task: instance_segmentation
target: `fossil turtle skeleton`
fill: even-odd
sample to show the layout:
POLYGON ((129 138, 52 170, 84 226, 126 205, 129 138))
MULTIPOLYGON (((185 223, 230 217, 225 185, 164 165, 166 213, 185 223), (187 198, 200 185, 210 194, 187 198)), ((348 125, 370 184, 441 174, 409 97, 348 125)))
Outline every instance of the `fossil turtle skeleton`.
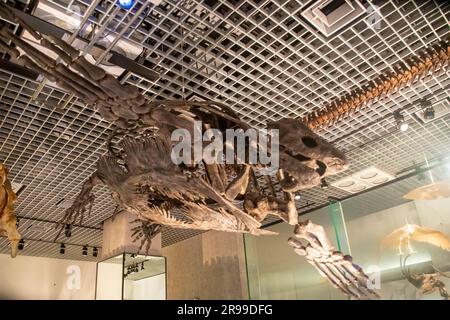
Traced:
MULTIPOLYGON (((203 129, 216 128, 222 131, 232 128, 245 130, 249 128, 227 105, 212 101, 150 101, 134 86, 123 85, 101 68, 89 63, 79 52, 61 39, 36 32, 0 1, 0 14, 7 19, 18 23, 33 36, 41 45, 57 54, 60 59, 56 60, 41 52, 5 27, 0 28, 0 49, 8 53, 11 58, 26 67, 36 71, 95 108, 104 119, 115 124, 115 129, 108 140, 108 154, 98 161, 96 172, 86 181, 72 206, 65 213, 62 224, 72 224, 89 210, 94 200, 92 189, 97 184, 104 184, 111 190, 113 199, 123 208, 135 213, 143 221, 140 228, 134 229, 136 240, 150 239, 159 230, 158 225, 189 229, 243 232, 258 235, 274 233, 261 228, 261 222, 269 215, 275 215, 295 227, 295 237, 289 239, 289 244, 337 288, 352 298, 374 298, 378 295, 367 287, 367 278, 362 269, 353 263, 351 258, 335 251, 322 228, 308 221, 299 223, 293 192, 317 186, 323 177, 344 171, 348 164, 344 154, 314 133, 312 129, 332 123, 404 87, 447 67, 450 54, 449 41, 441 41, 404 60, 391 73, 378 76, 372 83, 301 119, 284 119, 268 124, 268 128, 279 129, 280 169, 276 175, 260 174, 259 165, 241 164, 207 164, 203 162, 193 165, 175 165, 169 156, 174 143, 169 138, 174 129, 193 130, 194 121, 202 121, 203 129), (22 56, 17 48, 21 48, 26 53, 22 56)), ((20 237, 16 231, 10 239, 15 243, 20 237)), ((13 217, 11 209, 8 214, 13 217)))

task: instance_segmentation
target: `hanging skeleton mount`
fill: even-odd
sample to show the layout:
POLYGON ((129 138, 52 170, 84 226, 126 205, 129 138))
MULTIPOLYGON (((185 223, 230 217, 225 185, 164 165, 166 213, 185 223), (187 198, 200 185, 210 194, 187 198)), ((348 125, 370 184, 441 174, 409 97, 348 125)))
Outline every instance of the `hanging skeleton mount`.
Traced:
MULTIPOLYGON (((314 133, 300 119, 283 119, 269 124, 269 129, 279 129, 279 166, 275 173, 268 174, 263 170, 266 165, 252 163, 245 158, 243 162, 232 161, 208 163, 203 158, 190 164, 174 164, 171 155, 175 143, 170 138, 175 129, 183 129, 195 136, 195 124, 201 122, 201 138, 208 129, 216 129, 222 133, 229 129, 250 129, 249 125, 240 120, 231 108, 221 103, 209 101, 148 101, 136 87, 123 85, 101 68, 91 64, 75 49, 60 39, 38 33, 19 18, 4 4, 0 1, 0 13, 9 20, 18 23, 35 37, 40 44, 58 55, 58 61, 48 57, 5 27, 0 29, 0 49, 8 53, 12 58, 49 79, 95 108, 106 120, 114 123, 116 127, 107 141, 108 154, 98 160, 97 169, 84 184, 81 191, 70 208, 66 211, 61 225, 69 225, 81 220, 90 209, 94 200, 93 187, 100 183, 109 188, 117 205, 136 214, 143 222, 141 230, 135 229, 137 239, 150 238, 157 230, 155 224, 184 229, 212 230, 267 235, 275 233, 261 228, 261 222, 269 215, 274 215, 296 228, 296 236, 309 242, 305 247, 291 238, 290 243, 298 253, 303 255, 335 286, 345 294, 355 298, 372 298, 377 296, 368 289, 364 272, 348 258, 333 250, 321 227, 306 223, 299 223, 293 192, 317 186, 323 177, 335 174, 347 168, 348 164, 343 153, 314 133), (26 53, 22 56, 16 47, 26 53)), ((269 155, 278 151, 270 148, 269 155)), ((272 135, 267 140, 275 141, 272 135)))

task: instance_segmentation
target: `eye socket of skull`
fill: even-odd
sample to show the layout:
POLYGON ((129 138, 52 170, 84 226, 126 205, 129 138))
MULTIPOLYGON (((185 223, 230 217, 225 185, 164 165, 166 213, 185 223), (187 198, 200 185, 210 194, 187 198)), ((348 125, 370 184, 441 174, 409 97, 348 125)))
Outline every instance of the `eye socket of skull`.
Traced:
POLYGON ((301 139, 304 145, 309 148, 314 148, 318 146, 318 145, 317 141, 313 138, 308 136, 303 136, 301 139))

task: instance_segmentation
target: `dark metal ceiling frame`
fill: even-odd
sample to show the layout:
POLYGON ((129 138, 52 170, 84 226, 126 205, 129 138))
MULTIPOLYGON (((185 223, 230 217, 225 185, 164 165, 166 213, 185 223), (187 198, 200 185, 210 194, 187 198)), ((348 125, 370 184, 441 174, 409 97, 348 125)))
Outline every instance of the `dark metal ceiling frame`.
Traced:
MULTIPOLYGON (((92 46, 101 56, 106 54, 105 58, 108 62, 120 67, 121 67, 127 71, 132 72, 151 81, 155 81, 159 78, 159 74, 145 66, 118 53, 112 50, 107 51, 107 49, 98 45, 92 46)), ((69 33, 65 30, 47 22, 36 17, 13 8, 12 8, 17 16, 24 20, 28 25, 42 34, 51 35, 61 39, 69 33)), ((88 44, 88 41, 78 36, 77 39, 88 44)))

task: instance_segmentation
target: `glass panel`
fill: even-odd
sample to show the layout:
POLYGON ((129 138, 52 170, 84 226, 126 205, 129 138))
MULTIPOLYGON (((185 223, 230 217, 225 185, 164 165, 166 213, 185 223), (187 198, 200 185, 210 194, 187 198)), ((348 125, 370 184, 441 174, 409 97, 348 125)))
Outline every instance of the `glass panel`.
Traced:
MULTIPOLYGON (((245 235, 245 246, 247 262, 250 299, 347 299, 338 290, 333 287, 323 278, 319 274, 304 258, 296 254, 287 242, 289 238, 293 236, 293 227, 285 223, 281 223, 272 226, 266 229, 279 233, 278 235, 272 236, 259 236, 245 235)), ((337 248, 336 238, 334 234, 333 226, 330 217, 329 207, 327 207, 301 217, 302 220, 310 219, 316 224, 323 225, 334 246, 337 248)))
POLYGON ((417 233, 423 228, 429 228, 450 235, 450 218, 448 214, 450 199, 413 201, 406 202, 402 197, 405 193, 418 186, 416 177, 411 177, 388 187, 349 199, 341 203, 346 216, 347 228, 354 260, 363 267, 366 272, 376 271, 381 283, 378 291, 382 299, 443 299, 437 286, 430 293, 425 293, 413 285, 414 279, 407 280, 405 270, 410 269, 412 277, 421 280, 424 274, 435 275, 434 279, 428 282, 439 281, 448 288, 450 284, 450 279, 436 273, 437 268, 442 271, 450 271, 450 254, 435 245, 414 240, 417 233), (383 201, 382 195, 393 190, 399 191, 398 204, 380 211, 372 212, 373 201, 383 201), (406 268, 401 268, 400 260, 404 261, 407 255, 406 268), (409 244, 406 236, 406 232, 411 232, 409 244), (391 239, 397 239, 388 241, 388 235, 392 235, 391 239), (393 230, 398 230, 394 237, 393 230), (403 236, 405 240, 399 240, 403 236))
POLYGON ((97 266, 96 298, 98 300, 122 300, 122 286, 123 254, 117 256, 98 263, 97 266))
POLYGON ((166 262, 164 257, 154 256, 148 256, 129 254, 125 254, 124 277, 124 300, 166 300, 166 262))
MULTIPOLYGON (((445 237, 450 235, 450 199, 412 201, 402 198, 407 192, 430 182, 421 180, 413 176, 350 198, 341 202, 341 208, 334 206, 324 208, 300 217, 302 221, 309 219, 325 228, 329 238, 338 249, 337 238, 344 253, 350 249, 355 263, 361 266, 370 277, 371 283, 383 299, 443 299, 446 288, 450 288, 450 278, 438 273, 438 269, 450 276, 450 253, 436 245, 412 239, 408 243, 405 231, 411 239, 411 232, 437 233, 445 237), (420 281, 429 279, 425 283, 431 285, 431 291, 421 290, 420 281), (400 238, 403 234, 403 239, 399 248, 400 238), (406 266, 401 267, 400 258, 406 266), (421 228, 432 228, 427 231, 421 228), (387 241, 389 234, 391 241, 387 241)), ((333 288, 303 257, 296 255, 286 241, 293 235, 293 227, 280 222, 267 229, 278 232, 279 236, 244 236, 246 254, 249 292, 251 299, 348 299, 341 292, 333 288)))
MULTIPOLYGON (((328 206, 335 236, 336 236, 337 250, 343 253, 343 254, 347 254, 351 255, 350 243, 348 238, 348 234, 346 229, 346 225, 341 203, 334 201, 330 201, 328 206)), ((331 234, 328 236, 332 236, 331 234)))

